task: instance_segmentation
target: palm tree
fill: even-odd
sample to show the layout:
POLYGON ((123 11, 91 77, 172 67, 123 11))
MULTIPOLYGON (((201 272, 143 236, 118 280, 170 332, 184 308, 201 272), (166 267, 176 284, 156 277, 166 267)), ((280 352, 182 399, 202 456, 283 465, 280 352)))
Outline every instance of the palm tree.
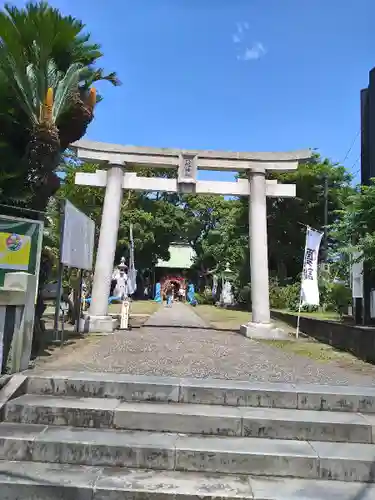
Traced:
MULTIPOLYGON (((28 208, 45 210, 49 199, 60 188, 60 182, 55 172, 60 163, 62 155, 70 143, 82 137, 93 117, 94 106, 100 99, 93 86, 98 80, 106 80, 115 85, 120 84, 115 73, 105 74, 102 68, 96 68, 96 63, 102 56, 99 45, 91 43, 89 34, 84 32, 84 23, 70 16, 63 16, 60 12, 43 1, 38 3, 29 2, 23 9, 6 4, 0 14, 0 170, 0 201, 6 203, 24 197, 28 208)), ((36 311, 35 332, 42 331, 40 319, 44 309, 40 292, 36 311)), ((48 274, 49 264, 46 258, 46 268, 41 264, 40 289, 43 282, 44 269, 48 274)))
POLYGON ((57 122, 63 114, 68 112, 72 101, 72 95, 77 91, 82 67, 78 64, 71 65, 65 74, 58 70, 53 60, 47 60, 45 67, 38 67, 33 63, 27 64, 18 64, 14 57, 5 50, 0 52, 0 73, 8 83, 16 99, 17 104, 22 110, 26 119, 24 123, 29 132, 29 141, 25 153, 31 173, 35 171, 42 174, 46 171, 54 169, 58 163, 61 147, 57 122))
POLYGON ((106 74, 94 65, 102 56, 99 45, 90 42, 90 34, 84 32, 84 23, 70 16, 63 16, 60 12, 43 1, 38 3, 29 2, 22 9, 6 4, 0 14, 0 162, 6 172, 17 172, 18 182, 1 181, 0 189, 8 192, 17 185, 17 191, 29 191, 30 185, 34 190, 33 204, 41 208, 45 207, 48 199, 59 186, 58 178, 53 173, 59 163, 61 154, 70 144, 84 135, 88 125, 92 120, 95 103, 101 100, 92 86, 99 80, 106 80, 115 85, 121 84, 115 73, 106 74))

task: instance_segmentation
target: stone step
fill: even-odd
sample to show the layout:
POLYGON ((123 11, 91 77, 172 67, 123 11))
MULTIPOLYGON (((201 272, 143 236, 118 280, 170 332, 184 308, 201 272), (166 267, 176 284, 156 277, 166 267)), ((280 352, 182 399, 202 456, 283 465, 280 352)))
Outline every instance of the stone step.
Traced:
POLYGON ((83 429, 66 427, 0 423, 0 459, 5 460, 31 461, 53 463, 66 463, 82 465, 137 468, 194 472, 291 477, 309 479, 325 479, 352 482, 374 482, 375 445, 365 444, 315 442, 307 441, 205 436, 201 437, 173 434, 103 429, 83 429))
POLYGON ((180 472, 176 471, 126 470, 114 470, 96 467, 22 462, 0 462, 0 490, 2 500, 17 500, 31 498, 38 500, 70 500, 75 499, 88 500, 130 500, 145 498, 152 500, 190 500, 195 498, 216 500, 219 498, 225 500, 321 500, 327 499, 338 500, 373 500, 375 496, 375 486, 363 483, 346 483, 335 481, 307 480, 242 476, 180 472))
POLYGON ((373 443, 375 439, 375 416, 358 414, 321 411, 242 407, 235 408, 231 407, 189 404, 135 403, 122 402, 116 399, 60 397, 27 394, 7 402, 4 419, 9 422, 97 428, 113 428, 133 430, 184 433, 192 434, 255 437, 265 437, 270 438, 365 443, 373 443))
POLYGON ((149 401, 190 403, 216 405, 284 408, 314 410, 349 411, 367 413, 375 413, 375 387, 360 387, 338 386, 308 384, 299 385, 280 383, 258 383, 243 381, 234 381, 215 379, 183 379, 168 377, 136 376, 131 375, 107 373, 73 372, 60 372, 46 371, 39 374, 28 373, 27 393, 87 397, 116 398, 125 401, 149 401))

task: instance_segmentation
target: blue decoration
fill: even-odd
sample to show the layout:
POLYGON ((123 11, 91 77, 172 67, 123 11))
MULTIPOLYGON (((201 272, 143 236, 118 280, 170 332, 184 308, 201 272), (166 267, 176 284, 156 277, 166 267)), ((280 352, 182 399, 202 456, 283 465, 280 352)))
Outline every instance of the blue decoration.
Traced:
POLYGON ((189 304, 193 306, 197 305, 197 301, 195 297, 195 289, 193 284, 192 283, 188 285, 187 300, 189 304))
MULTIPOLYGON (((108 299, 108 304, 111 304, 113 302, 122 302, 122 301, 121 297, 117 297, 111 296, 108 299)), ((85 299, 85 301, 86 303, 91 304, 91 297, 89 297, 85 299)), ((83 302, 83 298, 81 298, 81 302, 83 302)))
POLYGON ((157 303, 162 303, 161 290, 161 285, 158 281, 155 286, 155 294, 154 301, 159 302, 157 303))

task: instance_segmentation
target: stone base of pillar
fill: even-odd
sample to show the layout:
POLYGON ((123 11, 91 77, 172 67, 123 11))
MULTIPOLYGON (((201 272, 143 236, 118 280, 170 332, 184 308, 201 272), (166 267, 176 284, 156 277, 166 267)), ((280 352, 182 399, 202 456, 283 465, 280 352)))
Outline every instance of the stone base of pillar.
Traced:
POLYGON ((240 326, 240 333, 244 336, 251 339, 279 340, 293 340, 287 333, 280 328, 275 327, 272 323, 266 324, 262 324, 249 322, 249 323, 240 326))
POLYGON ((80 326, 80 332, 85 333, 113 334, 115 329, 118 328, 118 319, 116 319, 111 316, 98 316, 86 315, 81 319, 80 326))

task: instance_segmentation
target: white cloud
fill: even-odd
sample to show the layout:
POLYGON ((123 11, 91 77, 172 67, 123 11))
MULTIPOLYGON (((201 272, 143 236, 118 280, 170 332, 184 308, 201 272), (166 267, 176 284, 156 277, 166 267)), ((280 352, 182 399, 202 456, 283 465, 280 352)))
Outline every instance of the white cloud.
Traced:
POLYGON ((244 39, 245 35, 245 30, 246 32, 249 28, 249 23, 247 22, 237 22, 236 25, 236 31, 232 36, 233 42, 235 43, 239 43, 244 39))
POLYGON ((256 60, 260 58, 265 55, 267 51, 261 42, 255 42, 251 47, 247 47, 244 52, 240 55, 237 56, 237 59, 245 61, 254 60, 256 60))
POLYGON ((260 58, 265 55, 267 51, 264 46, 261 42, 255 42, 249 47, 246 43, 247 34, 246 31, 248 31, 250 27, 249 22, 236 22, 236 31, 232 35, 232 39, 233 43, 237 44, 237 53, 238 51, 237 59, 245 61, 256 60, 260 58))

